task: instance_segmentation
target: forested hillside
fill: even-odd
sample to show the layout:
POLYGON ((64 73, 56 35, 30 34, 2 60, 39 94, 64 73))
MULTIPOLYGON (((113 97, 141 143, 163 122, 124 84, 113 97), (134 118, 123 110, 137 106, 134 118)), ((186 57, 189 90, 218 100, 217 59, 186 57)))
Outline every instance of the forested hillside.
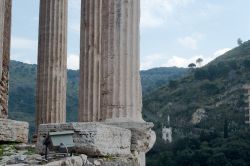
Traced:
POLYGON ((143 108, 145 119, 155 122, 155 131, 157 131, 157 142, 154 148, 148 155, 148 161, 149 165, 179 165, 235 165, 249 165, 249 160, 250 154, 246 152, 250 149, 249 142, 249 134, 248 127, 245 123, 245 111, 246 106, 245 99, 245 92, 243 89, 243 85, 250 83, 250 41, 248 41, 219 57, 205 66, 200 68, 190 68, 190 74, 183 78, 171 82, 167 85, 161 87, 145 96, 143 102, 144 108, 143 108), (174 143, 170 144, 164 143, 161 138, 161 131, 162 125, 167 125, 168 114, 171 117, 170 125, 173 129, 174 143), (200 110, 204 110, 202 114, 196 113, 200 110), (195 115, 201 117, 195 119, 195 115))
POLYGON ((159 88, 151 93, 147 94, 144 98, 143 103, 144 107, 143 111, 145 116, 148 120, 155 121, 159 125, 166 122, 168 114, 171 118, 173 123, 179 123, 179 125, 192 125, 191 121, 193 113, 198 109, 201 108, 206 110, 206 119, 196 126, 199 127, 223 129, 224 119, 227 118, 231 123, 235 123, 235 127, 240 128, 244 123, 244 95, 242 87, 245 84, 250 82, 250 41, 248 41, 218 58, 202 68, 190 69, 190 74, 183 78, 172 81, 168 84, 159 88))

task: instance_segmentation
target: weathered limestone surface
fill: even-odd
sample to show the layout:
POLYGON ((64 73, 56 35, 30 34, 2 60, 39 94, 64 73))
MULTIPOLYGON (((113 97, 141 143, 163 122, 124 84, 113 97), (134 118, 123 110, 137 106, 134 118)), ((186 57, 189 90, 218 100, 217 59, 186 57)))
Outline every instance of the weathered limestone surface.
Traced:
POLYGON ((49 123, 64 123, 66 120, 66 91, 67 69, 67 12, 68 0, 40 0, 40 11, 39 34, 38 63, 37 88, 37 108, 36 112, 37 114, 36 118, 37 128, 40 124, 49 123))
POLYGON ((74 131, 73 140, 75 144, 75 151, 81 154, 85 154, 89 156, 128 156, 132 153, 130 152, 131 138, 131 133, 129 130, 117 127, 111 126, 95 123, 67 123, 63 124, 46 124, 40 125, 38 135, 38 139, 37 148, 40 153, 44 153, 44 146, 41 144, 46 137, 49 132, 72 130, 74 131))
POLYGON ((80 68, 79 119, 81 122, 100 122, 107 125, 119 127, 130 130, 132 134, 131 141, 131 150, 133 157, 137 158, 140 166, 145 165, 145 153, 151 149, 156 139, 156 134, 151 130, 153 123, 145 123, 142 118, 142 105, 141 84, 139 70, 140 67, 139 62, 139 46, 140 40, 139 36, 140 12, 140 0, 82 0, 81 29, 81 45, 80 68))
POLYGON ((10 51, 10 45, 11 25, 11 11, 12 1, 10 0, 0 0, 0 118, 7 118, 8 116, 8 98, 9 78, 9 69, 10 51))
POLYGON ((135 0, 131 1, 125 0, 116 1, 110 0, 86 0, 82 2, 81 31, 81 49, 80 72, 79 115, 79 120, 84 122, 93 121, 143 121, 141 113, 142 104, 141 95, 141 85, 139 71, 139 42, 140 4, 140 0, 135 0))
POLYGON ((154 131, 150 130, 154 127, 153 123, 149 122, 142 123, 138 122, 120 122, 122 123, 116 122, 106 122, 103 124, 115 126, 122 128, 128 129, 130 130, 132 135, 131 140, 131 151, 148 152, 153 146, 156 140, 156 136, 154 131))
POLYGON ((101 72, 100 68, 101 64, 101 32, 102 26, 101 28, 102 4, 102 0, 82 0, 81 19, 81 33, 80 56, 80 76, 79 99, 79 121, 84 122, 89 122, 100 121, 102 120, 100 106, 100 78, 101 72))
POLYGON ((4 14, 5 4, 4 2, 6 1, 2 0, 0 2, 0 79, 2 76, 2 67, 3 51, 3 36, 4 32, 3 34, 4 28, 4 14))
POLYGON ((88 162, 87 157, 86 155, 79 155, 81 156, 68 157, 61 160, 52 162, 45 165, 46 166, 94 166, 94 165, 88 162))
POLYGON ((11 120, 5 119, 0 119, 0 141, 7 142, 16 142, 27 143, 28 141, 28 136, 29 126, 27 122, 23 122, 11 120))
POLYGON ((137 160, 132 158, 111 158, 107 159, 103 158, 89 158, 85 155, 79 155, 81 156, 77 156, 69 157, 65 158, 58 161, 51 162, 45 165, 46 166, 62 166, 60 165, 67 166, 139 166, 137 160))
POLYGON ((99 158, 88 158, 88 162, 89 161, 95 165, 93 166, 140 166, 138 162, 138 159, 137 158, 133 158, 129 157, 130 158, 123 157, 119 157, 121 158, 111 158, 107 159, 107 158, 105 159, 101 158, 97 159, 99 158))
POLYGON ((145 154, 152 148, 156 140, 156 135, 154 131, 150 129, 152 129, 154 125, 150 122, 143 122, 145 123, 139 122, 106 122, 103 124, 112 125, 123 128, 128 129, 131 131, 131 152, 132 152, 134 157, 137 158, 140 166, 145 166, 146 164, 145 154))
POLYGON ((140 0, 122 0, 118 1, 108 0, 104 0, 102 6, 102 46, 101 85, 101 109, 103 112, 103 120, 120 121, 143 121, 141 113, 142 104, 141 95, 141 86, 139 70, 140 66, 139 63, 139 36, 140 34, 139 30, 140 16, 140 0))

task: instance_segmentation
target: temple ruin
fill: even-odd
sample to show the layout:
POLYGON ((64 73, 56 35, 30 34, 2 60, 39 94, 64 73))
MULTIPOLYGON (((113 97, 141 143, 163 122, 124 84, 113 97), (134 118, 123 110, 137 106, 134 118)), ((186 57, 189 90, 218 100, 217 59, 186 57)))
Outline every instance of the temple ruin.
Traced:
MULTIPOLYGON (((142 118, 142 95, 139 68, 140 70, 140 29, 140 0, 81 0, 81 11, 80 66, 79 105, 79 122, 74 122, 66 123, 67 51, 67 14, 68 0, 40 0, 39 32, 38 51, 37 94, 36 118, 37 148, 40 154, 44 153, 43 143, 48 133, 59 131, 73 131, 73 137, 75 145, 75 152, 81 154, 83 153, 92 158, 98 157, 103 157, 111 155, 128 161, 129 165, 145 165, 145 155, 152 147, 156 138, 155 133, 151 130, 153 123, 145 122, 142 118)), ((10 45, 11 0, 0 0, 0 58, 1 62, 0 69, 1 79, 0 90, 0 118, 7 118, 8 112, 8 72, 10 45)))

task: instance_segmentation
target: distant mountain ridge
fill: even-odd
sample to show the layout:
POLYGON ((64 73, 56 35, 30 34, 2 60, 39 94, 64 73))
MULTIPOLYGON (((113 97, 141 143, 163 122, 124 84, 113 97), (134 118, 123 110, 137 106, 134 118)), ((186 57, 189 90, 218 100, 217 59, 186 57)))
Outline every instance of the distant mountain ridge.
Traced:
POLYGON ((186 76, 188 73, 188 72, 187 68, 169 67, 161 67, 159 68, 155 68, 147 70, 142 70, 141 73, 141 78, 143 95, 145 96, 145 95, 162 86, 169 82, 169 81, 178 79, 179 78, 186 76))

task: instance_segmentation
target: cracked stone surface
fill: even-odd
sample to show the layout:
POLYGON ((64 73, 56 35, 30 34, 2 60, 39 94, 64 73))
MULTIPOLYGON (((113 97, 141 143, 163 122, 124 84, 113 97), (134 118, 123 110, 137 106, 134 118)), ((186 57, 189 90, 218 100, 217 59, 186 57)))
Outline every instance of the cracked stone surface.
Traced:
POLYGON ((131 156, 131 134, 130 130, 113 126, 110 126, 97 123, 66 123, 64 124, 46 124, 40 125, 38 135, 38 139, 37 148, 39 153, 44 153, 44 147, 42 144, 48 133, 49 132, 54 132, 72 130, 74 131, 73 138, 73 142, 76 144, 74 149, 77 153, 84 154, 91 156, 131 156))

